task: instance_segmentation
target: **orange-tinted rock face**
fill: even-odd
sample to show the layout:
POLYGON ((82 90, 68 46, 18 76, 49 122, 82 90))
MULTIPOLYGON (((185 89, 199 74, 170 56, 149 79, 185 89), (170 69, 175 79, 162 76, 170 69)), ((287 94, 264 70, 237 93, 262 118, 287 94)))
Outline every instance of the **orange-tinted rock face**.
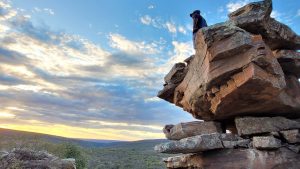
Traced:
MULTIPOLYGON (((201 29, 197 34, 196 43, 196 53, 185 68, 185 73, 181 75, 179 83, 168 85, 159 93, 159 97, 173 103, 178 106, 191 113, 195 118, 207 120, 220 120, 229 119, 236 116, 247 115, 259 115, 265 114, 273 116, 278 115, 292 117, 300 117, 300 86, 297 80, 300 76, 300 54, 292 49, 298 49, 298 41, 299 37, 288 27, 270 18, 270 12, 272 8, 271 0, 249 4, 230 15, 230 21, 201 29), (246 25, 251 24, 258 26, 255 30, 246 25)), ((173 72, 173 68, 169 74, 173 72)))

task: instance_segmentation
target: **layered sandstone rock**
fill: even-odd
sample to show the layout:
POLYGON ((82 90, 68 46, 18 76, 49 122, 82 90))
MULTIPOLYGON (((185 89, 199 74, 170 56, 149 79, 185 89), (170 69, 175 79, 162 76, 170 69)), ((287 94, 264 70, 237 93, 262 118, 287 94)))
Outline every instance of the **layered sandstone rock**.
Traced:
POLYGON ((300 128, 300 122, 296 121, 297 120, 292 120, 282 117, 247 117, 239 118, 239 117, 235 119, 235 124, 239 135, 241 136, 259 134, 281 131, 285 130, 294 129, 300 128))
MULTIPOLYGON (((300 156, 300 135, 299 131, 300 127, 300 121, 297 119, 293 120, 282 117, 240 117, 235 119, 235 127, 239 134, 226 133, 222 133, 223 130, 217 132, 213 132, 209 134, 202 134, 160 144, 155 146, 155 150, 160 153, 177 154, 186 154, 168 158, 164 160, 168 168, 201 168, 227 169, 244 168, 254 169, 258 168, 265 169, 277 167, 282 168, 298 169, 300 156)), ((200 125, 203 131, 204 125, 200 125)), ((190 123, 185 123, 185 125, 192 124, 190 123)))
POLYGON ((166 84, 163 90, 159 92, 159 97, 177 105, 181 107, 192 114, 195 118, 207 120, 220 120, 229 119, 235 116, 248 115, 248 114, 261 116, 263 114, 274 116, 300 117, 300 86, 297 79, 300 74, 299 66, 300 64, 300 54, 295 49, 300 49, 299 36, 294 33, 290 28, 276 21, 277 26, 273 24, 274 19, 269 17, 272 9, 272 3, 269 1, 261 1, 263 2, 252 3, 230 14, 230 20, 226 22, 218 24, 199 30, 197 34, 196 45, 196 53, 192 60, 190 60, 188 65, 181 63, 176 64, 175 67, 180 64, 180 69, 175 69, 179 75, 174 77, 177 82, 169 82, 174 74, 174 67, 171 71, 165 78, 166 84))
POLYGON ((296 50, 300 50, 300 37, 287 26, 270 17, 272 10, 272 0, 251 3, 230 14, 228 21, 200 29, 197 33, 196 42, 196 53, 181 63, 176 63, 165 79, 164 89, 159 92, 159 97, 182 108, 204 122, 196 122, 182 123, 175 125, 166 125, 163 131, 169 140, 174 140, 156 146, 155 150, 161 153, 178 154, 185 154, 168 158, 164 160, 168 168, 204 168, 225 169, 246 168, 253 169, 284 168, 297 169, 300 165, 300 85, 299 81, 300 75, 300 53, 296 50))
POLYGON ((220 139, 220 135, 219 133, 215 133, 213 134, 204 134, 186 138, 182 139, 178 141, 174 141, 166 143, 163 143, 159 145, 156 145, 154 149, 158 152, 163 153, 175 154, 182 153, 195 153, 210 150, 224 148, 222 144, 222 140, 220 139))
POLYGON ((229 15, 230 20, 234 22, 237 26, 253 34, 259 34, 263 36, 264 40, 272 50, 279 49, 283 49, 300 50, 300 37, 286 25, 281 23, 270 17, 272 10, 272 0, 266 0, 259 2, 254 2, 247 5, 230 14, 229 15))
POLYGON ((246 148, 249 146, 250 140, 248 139, 241 139, 243 138, 236 136, 238 135, 228 134, 213 133, 211 134, 203 134, 195 136, 182 139, 178 141, 174 141, 160 144, 156 145, 154 149, 158 152, 163 153, 175 154, 182 153, 195 153, 200 152, 217 149, 232 148, 242 147, 246 148))

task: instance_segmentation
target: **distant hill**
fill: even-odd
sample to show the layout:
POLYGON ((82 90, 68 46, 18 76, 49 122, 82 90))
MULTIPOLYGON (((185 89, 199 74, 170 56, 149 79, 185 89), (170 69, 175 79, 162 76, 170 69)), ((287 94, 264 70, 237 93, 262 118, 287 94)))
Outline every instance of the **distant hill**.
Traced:
POLYGON ((107 140, 87 139, 75 139, 56 136, 45 134, 31 132, 6 129, 0 128, 0 140, 2 135, 6 137, 6 139, 16 139, 20 138, 27 139, 40 139, 54 143, 59 143, 70 142, 85 147, 110 147, 135 146, 142 145, 147 146, 151 146, 154 144, 158 144, 167 140, 163 139, 145 140, 137 141, 129 141, 111 140, 107 140))
POLYGON ((122 143, 124 141, 110 140, 96 140, 90 139, 92 140, 84 139, 74 139, 57 136, 56 136, 45 134, 36 133, 32 132, 22 131, 7 129, 0 128, 0 140, 2 135, 6 137, 6 141, 8 139, 20 139, 18 138, 27 139, 39 139, 53 143, 61 143, 68 142, 72 143, 85 147, 103 147, 110 146, 110 144, 114 143, 118 143, 118 142, 122 143))
POLYGON ((11 149, 15 147, 23 147, 40 150, 45 150, 59 157, 63 157, 63 145, 66 143, 70 143, 78 146, 87 159, 88 163, 88 168, 95 169, 111 169, 115 168, 126 169, 161 169, 166 168, 162 161, 162 158, 170 156, 171 155, 165 154, 156 153, 153 149, 155 145, 167 141, 164 139, 151 140, 131 141, 132 142, 113 140, 87 140, 73 139, 56 136, 49 135, 30 132, 19 131, 6 129, 0 129, 0 150, 7 150, 11 149))

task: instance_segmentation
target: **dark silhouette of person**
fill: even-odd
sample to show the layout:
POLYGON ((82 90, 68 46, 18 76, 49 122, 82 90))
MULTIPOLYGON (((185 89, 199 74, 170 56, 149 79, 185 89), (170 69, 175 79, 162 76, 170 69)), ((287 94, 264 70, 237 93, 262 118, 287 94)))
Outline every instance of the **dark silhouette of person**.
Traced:
POLYGON ((194 49, 196 49, 195 43, 196 37, 196 33, 197 35, 198 30, 204 27, 208 27, 207 26, 206 20, 202 17, 200 13, 201 13, 200 10, 195 10, 194 12, 190 14, 190 18, 191 16, 193 20, 193 41, 194 49))

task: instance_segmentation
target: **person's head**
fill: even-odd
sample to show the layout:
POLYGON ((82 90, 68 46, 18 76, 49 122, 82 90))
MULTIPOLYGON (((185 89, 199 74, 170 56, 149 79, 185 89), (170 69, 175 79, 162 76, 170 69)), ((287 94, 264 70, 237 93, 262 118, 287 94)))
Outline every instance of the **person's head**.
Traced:
POLYGON ((200 13, 200 10, 194 10, 196 11, 192 11, 194 12, 190 14, 190 18, 191 16, 192 18, 197 15, 200 15, 201 11, 200 13))

